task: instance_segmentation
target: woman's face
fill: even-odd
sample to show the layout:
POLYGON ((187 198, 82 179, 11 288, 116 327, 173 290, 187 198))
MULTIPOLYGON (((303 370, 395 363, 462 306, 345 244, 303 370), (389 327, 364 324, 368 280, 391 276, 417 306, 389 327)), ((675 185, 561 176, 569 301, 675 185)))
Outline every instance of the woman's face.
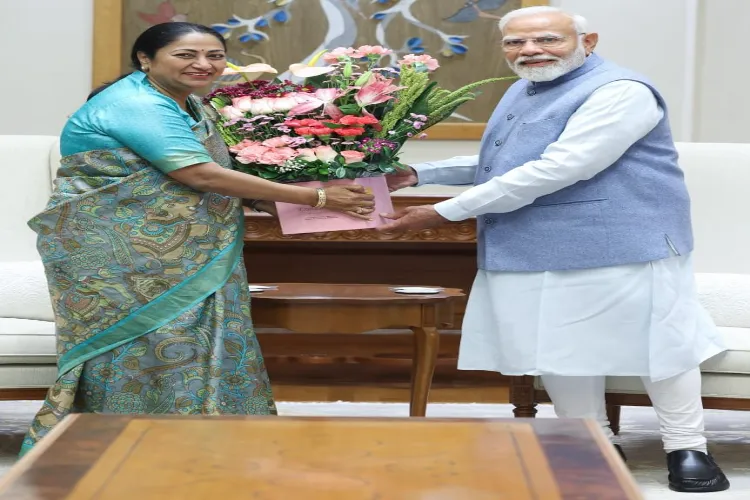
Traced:
POLYGON ((226 55, 224 47, 218 39, 210 34, 200 33, 190 33, 157 51, 153 59, 148 59, 143 53, 139 53, 139 59, 150 77, 159 85, 177 93, 191 93, 212 84, 222 73, 226 66, 226 55))

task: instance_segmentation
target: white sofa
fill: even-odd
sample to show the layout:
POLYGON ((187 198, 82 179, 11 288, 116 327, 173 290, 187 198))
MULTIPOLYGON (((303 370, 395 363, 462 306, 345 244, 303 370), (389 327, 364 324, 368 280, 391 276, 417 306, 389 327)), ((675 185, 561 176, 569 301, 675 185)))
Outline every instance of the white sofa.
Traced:
POLYGON ((56 360, 53 315, 42 265, 36 247, 36 236, 26 225, 27 220, 46 206, 59 160, 57 137, 44 136, 0 136, 0 176, 5 180, 0 186, 0 399, 28 399, 40 397, 56 378, 56 360))
MULTIPOLYGON (((750 224, 746 221, 750 210, 750 198, 744 196, 750 181, 750 144, 679 143, 678 147, 692 198, 696 243, 694 259, 703 301, 722 330, 731 348, 730 352, 707 362, 704 367, 704 392, 713 406, 750 408, 750 258, 746 255, 750 244, 750 224)), ((0 136, 0 174, 5 181, 0 188, 0 398, 13 399, 40 397, 56 378, 53 317, 42 267, 35 246, 35 235, 26 225, 26 221, 45 206, 59 162, 57 137, 44 136, 0 136)), ((424 141, 407 148, 402 159, 407 162, 434 159, 447 154, 473 154, 476 143, 462 142, 436 144, 424 141)), ((512 400, 519 410, 518 415, 533 414, 533 406, 546 397, 540 383, 529 377, 520 377, 512 385, 512 400)), ((637 379, 613 379, 608 387, 610 395, 625 397, 618 400, 621 404, 649 404, 642 396, 643 388, 637 379)), ((457 194, 465 187, 427 186, 402 190, 397 194, 457 194)))

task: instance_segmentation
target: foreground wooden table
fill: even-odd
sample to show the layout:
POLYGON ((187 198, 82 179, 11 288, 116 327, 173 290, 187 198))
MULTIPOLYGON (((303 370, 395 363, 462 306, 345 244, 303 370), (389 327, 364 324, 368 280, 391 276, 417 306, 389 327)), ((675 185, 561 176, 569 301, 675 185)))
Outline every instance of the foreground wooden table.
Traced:
POLYGON ((436 419, 261 417, 142 417, 83 414, 71 416, 27 454, 0 482, 0 500, 98 499, 103 500, 211 499, 304 500, 497 500, 502 499, 525 500, 626 500, 642 498, 627 469, 595 423, 576 420, 539 419, 529 420, 436 419))
POLYGON ((419 295, 407 295, 393 292, 390 285, 297 284, 273 283, 278 289, 252 293, 252 315, 255 326, 261 328, 281 328, 297 332, 345 334, 358 333, 387 328, 410 328, 414 335, 414 351, 410 405, 410 416, 425 416, 428 398, 438 352, 439 340, 438 328, 451 328, 453 321, 455 303, 465 295, 458 289, 444 289, 439 294, 419 295))

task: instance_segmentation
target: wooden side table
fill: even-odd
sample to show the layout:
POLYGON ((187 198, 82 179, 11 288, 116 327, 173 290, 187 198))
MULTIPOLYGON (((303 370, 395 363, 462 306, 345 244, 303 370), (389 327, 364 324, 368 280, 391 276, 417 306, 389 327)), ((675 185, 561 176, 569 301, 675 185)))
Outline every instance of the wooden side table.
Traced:
POLYGON ((252 293, 252 315, 255 326, 265 328, 281 328, 297 332, 320 333, 353 334, 388 328, 410 328, 414 335, 414 356, 413 360, 410 405, 410 416, 425 416, 428 397, 437 358, 439 342, 438 328, 451 328, 454 315, 454 304, 465 296, 459 289, 443 289, 440 293, 420 295, 400 294, 392 291, 392 285, 292 283, 262 284, 278 288, 252 293))

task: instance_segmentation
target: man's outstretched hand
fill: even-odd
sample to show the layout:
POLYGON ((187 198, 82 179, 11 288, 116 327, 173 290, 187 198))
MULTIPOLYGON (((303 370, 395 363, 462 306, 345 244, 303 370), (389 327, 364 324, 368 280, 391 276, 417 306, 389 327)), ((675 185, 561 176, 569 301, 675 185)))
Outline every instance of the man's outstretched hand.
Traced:
POLYGON ((424 205, 420 206, 411 206, 397 212, 388 214, 382 214, 382 217, 392 221, 379 227, 376 229, 381 232, 388 231, 395 231, 418 230, 435 227, 448 221, 437 212, 433 205, 424 205))
POLYGON ((390 192, 416 185, 418 181, 418 178, 415 170, 408 166, 398 169, 393 173, 385 175, 388 186, 390 192))

